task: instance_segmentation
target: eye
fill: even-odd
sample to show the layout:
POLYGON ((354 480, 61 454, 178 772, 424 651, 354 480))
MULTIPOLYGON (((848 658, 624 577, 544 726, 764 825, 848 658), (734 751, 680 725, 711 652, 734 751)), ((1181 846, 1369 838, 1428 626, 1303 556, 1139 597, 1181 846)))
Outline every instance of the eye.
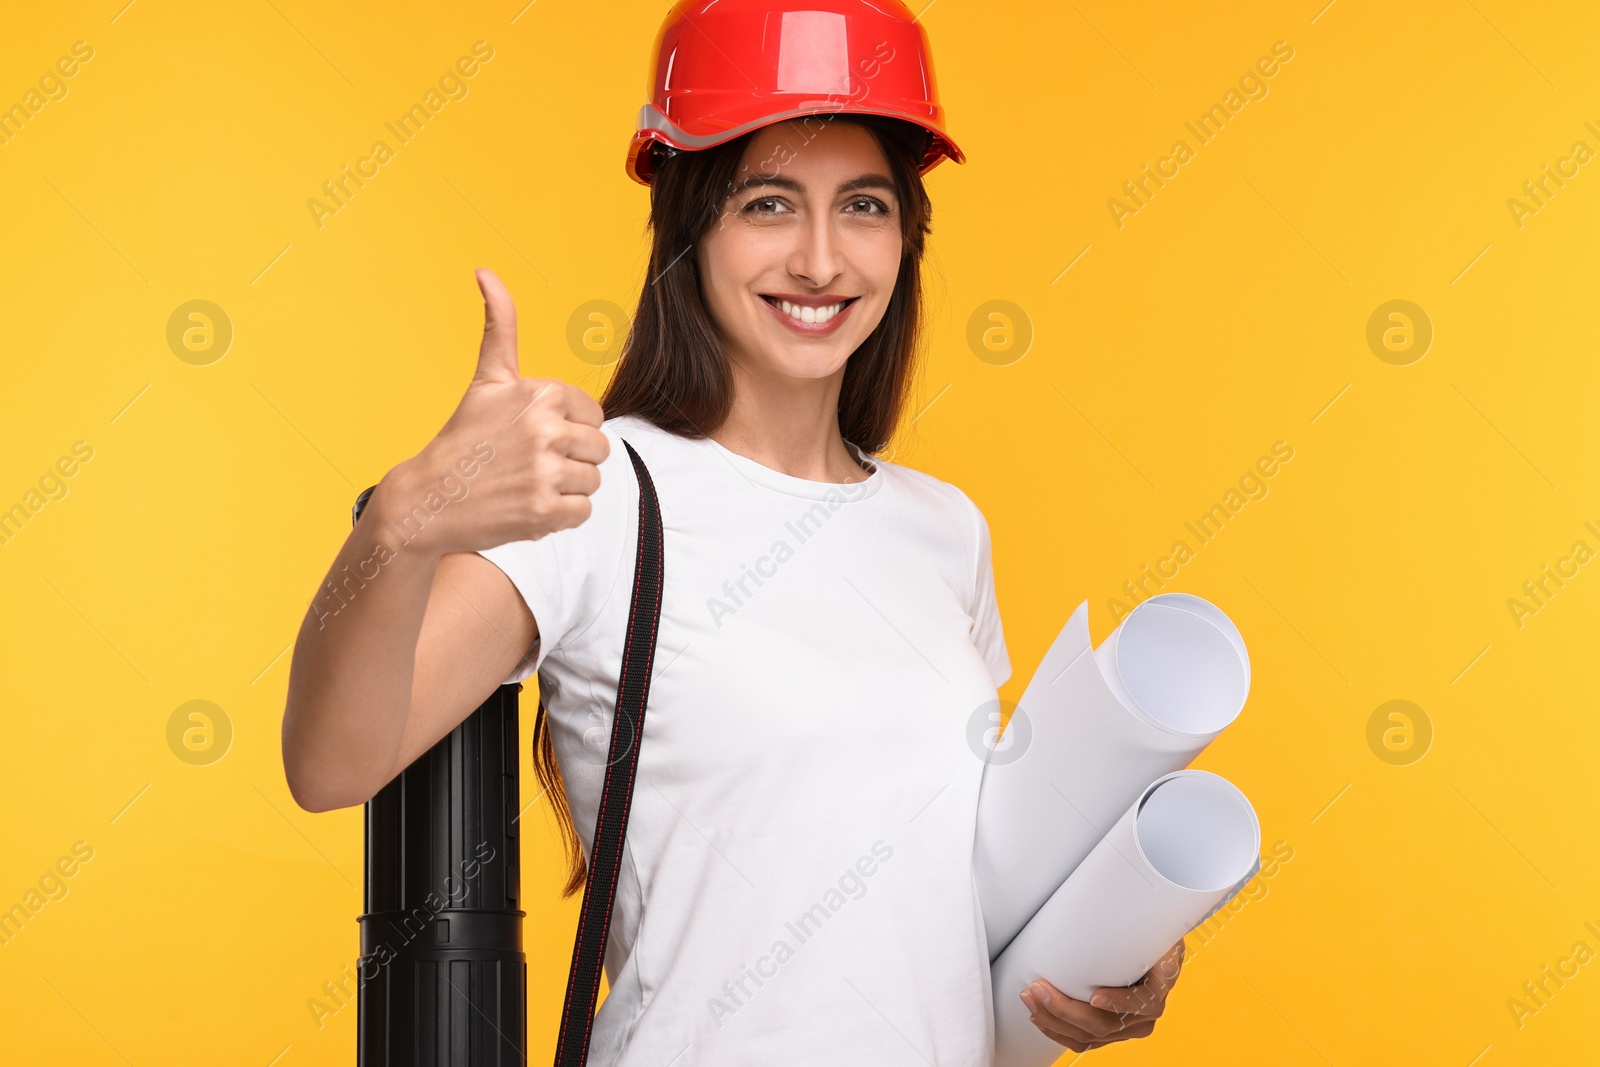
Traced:
POLYGON ((888 207, 882 202, 870 196, 861 196, 850 203, 853 208, 864 204, 868 206, 868 210, 853 212, 858 214, 877 215, 886 215, 890 213, 888 207))
POLYGON ((749 202, 741 210, 741 214, 764 216, 770 217, 776 215, 776 211, 762 209, 760 205, 781 205, 781 200, 776 197, 762 197, 749 202))

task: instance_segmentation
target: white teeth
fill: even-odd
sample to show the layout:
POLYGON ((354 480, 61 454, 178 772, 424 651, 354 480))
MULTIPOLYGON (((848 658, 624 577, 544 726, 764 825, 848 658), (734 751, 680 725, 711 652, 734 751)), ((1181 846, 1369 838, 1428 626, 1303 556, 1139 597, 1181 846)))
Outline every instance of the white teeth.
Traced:
POLYGON ((828 321, 842 309, 842 303, 819 308, 796 305, 786 301, 779 301, 781 309, 787 314, 805 323, 819 323, 828 321))

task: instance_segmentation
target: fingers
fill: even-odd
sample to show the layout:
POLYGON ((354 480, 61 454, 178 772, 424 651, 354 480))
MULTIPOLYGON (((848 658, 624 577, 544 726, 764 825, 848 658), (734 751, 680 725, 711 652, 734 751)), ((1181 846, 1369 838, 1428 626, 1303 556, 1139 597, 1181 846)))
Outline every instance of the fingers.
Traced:
POLYGON ((521 378, 526 401, 511 421, 515 422, 527 416, 536 404, 544 404, 544 410, 555 410, 568 422, 584 427, 594 427, 597 437, 604 420, 603 410, 599 403, 580 388, 558 379, 521 378))
POLYGON ((1049 1038, 1076 1052, 1086 1052, 1119 1041, 1149 1036, 1153 1031, 1155 1023, 1151 1019, 1117 1032, 1109 1037, 1096 1037, 1068 1024, 1047 1016, 1040 1016, 1033 1019, 1034 1025, 1049 1038))
POLYGON ((485 323, 476 374, 477 379, 500 382, 515 382, 521 377, 517 353, 517 329, 515 308, 510 293, 494 273, 486 269, 479 269, 474 274, 485 301, 485 323))
POLYGON ((1082 1053, 1099 1047, 1106 1042, 1084 1034, 1083 1032, 1059 1023, 1054 1024, 1049 1020, 1033 1019, 1034 1025, 1049 1038, 1075 1052, 1082 1053))
POLYGON ((580 425, 572 428, 566 452, 567 457, 572 460, 579 460, 586 464, 598 465, 608 458, 610 451, 610 443, 604 432, 586 425, 580 425))
MULTIPOLYGON (((501 383, 522 381, 518 354, 517 318, 515 306, 509 291, 493 271, 479 268, 474 275, 485 302, 484 326, 475 380, 501 383)), ((541 381, 535 397, 556 389, 564 417, 573 422, 598 428, 604 423, 604 412, 599 402, 582 390, 563 382, 541 381)))
POLYGON ((1151 990, 1164 997, 1176 982, 1186 953, 1186 943, 1180 939, 1151 969, 1143 980, 1151 990))
POLYGON ((588 520, 592 513, 592 502, 589 497, 581 494, 561 494, 546 508, 541 525, 544 529, 538 535, 531 538, 535 540, 549 533, 578 526, 588 520))
POLYGON ((580 494, 590 497, 601 485, 601 477, 598 466, 592 462, 580 462, 573 459, 569 459, 561 462, 559 469, 551 484, 559 494, 580 494))
POLYGON ((1139 1016, 1158 1017, 1164 1009, 1166 996, 1178 978, 1185 952, 1185 944, 1181 939, 1155 964, 1137 984, 1127 987, 1100 987, 1092 991, 1090 1003, 1122 1016, 1139 1016))
POLYGON ((1040 1023, 1070 1032, 1075 1030, 1097 1041, 1139 1021, 1094 1007, 1088 1003, 1069 997, 1045 980, 1041 979, 1029 985, 1024 992, 1023 1000, 1036 1024, 1040 1023))
POLYGON ((598 421, 592 423, 572 415, 571 410, 587 411, 582 402, 586 402, 597 414, 601 410, 598 404, 581 390, 561 380, 519 379, 517 388, 526 399, 510 422, 530 427, 536 425, 550 426, 552 411, 557 416, 554 423, 558 428, 556 435, 547 439, 566 457, 598 465, 610 455, 610 444, 598 421))
POLYGON ((599 402, 581 389, 569 385, 566 407, 566 417, 571 421, 598 428, 603 424, 604 418, 603 410, 599 402))

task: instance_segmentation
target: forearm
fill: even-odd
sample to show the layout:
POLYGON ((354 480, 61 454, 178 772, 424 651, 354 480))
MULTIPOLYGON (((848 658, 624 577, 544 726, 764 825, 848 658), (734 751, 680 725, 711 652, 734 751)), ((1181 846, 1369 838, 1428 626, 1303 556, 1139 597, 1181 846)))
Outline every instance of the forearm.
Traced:
POLYGON ((320 811, 364 802, 393 777, 402 734, 411 708, 417 642, 440 557, 419 539, 406 540, 407 471, 403 463, 381 481, 320 585, 299 630, 292 658, 282 737, 284 765, 291 791, 303 808, 320 811))

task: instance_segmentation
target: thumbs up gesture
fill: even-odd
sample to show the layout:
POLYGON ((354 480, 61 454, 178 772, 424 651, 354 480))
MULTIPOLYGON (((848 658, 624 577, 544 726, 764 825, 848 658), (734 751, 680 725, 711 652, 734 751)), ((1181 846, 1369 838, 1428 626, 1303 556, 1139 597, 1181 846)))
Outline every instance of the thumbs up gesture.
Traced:
POLYGON ((591 515, 590 495, 600 486, 599 464, 609 455, 610 443, 600 428, 604 417, 600 404, 579 388, 555 379, 523 378, 518 364, 516 312, 509 292, 494 273, 480 269, 475 275, 485 301, 485 324, 475 373, 457 407, 438 434, 417 455, 395 467, 389 505, 396 525, 415 515, 407 529, 416 544, 433 553, 470 552, 518 540, 535 540, 551 532, 579 525, 591 515), (449 503, 434 513, 421 503, 432 492, 449 503), (474 465, 474 475, 462 477, 474 465))

